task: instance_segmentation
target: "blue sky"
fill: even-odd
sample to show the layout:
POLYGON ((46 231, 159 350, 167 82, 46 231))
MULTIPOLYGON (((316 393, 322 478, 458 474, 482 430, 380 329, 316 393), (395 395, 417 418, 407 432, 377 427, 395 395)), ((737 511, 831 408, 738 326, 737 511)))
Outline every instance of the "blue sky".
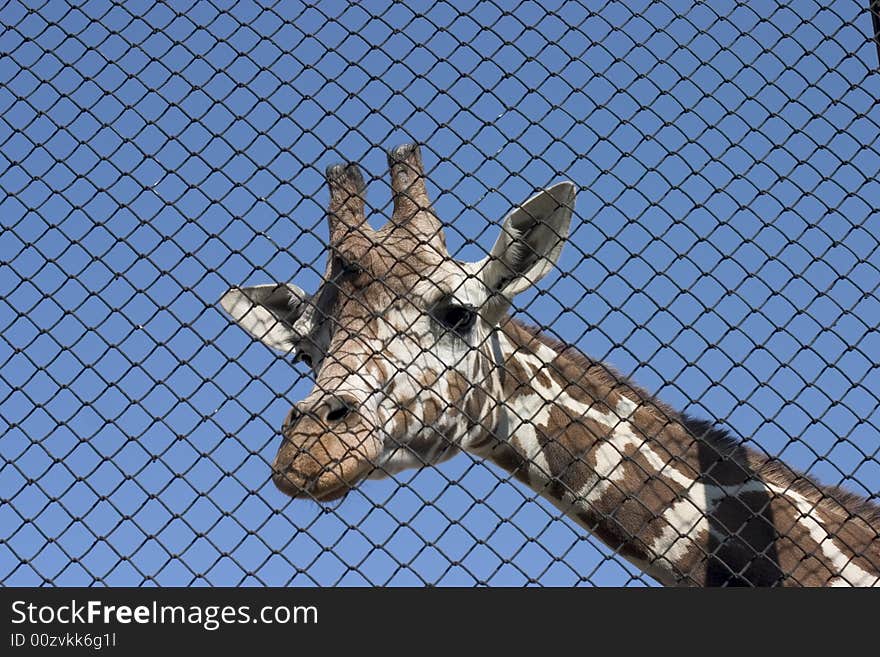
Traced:
POLYGON ((609 362, 676 407, 711 420, 822 480, 866 494, 880 492, 878 338, 880 84, 869 16, 858 2, 738 5, 723 0, 692 6, 651 3, 522 2, 503 10, 491 2, 439 2, 419 16, 402 4, 326 2, 314 7, 291 1, 263 7, 245 1, 222 13, 209 3, 58 3, 0 5, 0 492, 0 582, 9 585, 267 584, 652 585, 504 473, 463 455, 439 467, 364 485, 333 508, 288 501, 268 480, 282 418, 312 387, 305 371, 253 342, 216 309, 215 302, 229 285, 291 280, 313 290, 324 264, 324 166, 341 159, 357 160, 372 179, 368 204, 374 226, 389 212, 384 149, 405 141, 419 140, 451 251, 474 260, 494 242, 496 222, 537 188, 568 177, 581 187, 571 239, 555 272, 517 302, 520 315, 609 362))

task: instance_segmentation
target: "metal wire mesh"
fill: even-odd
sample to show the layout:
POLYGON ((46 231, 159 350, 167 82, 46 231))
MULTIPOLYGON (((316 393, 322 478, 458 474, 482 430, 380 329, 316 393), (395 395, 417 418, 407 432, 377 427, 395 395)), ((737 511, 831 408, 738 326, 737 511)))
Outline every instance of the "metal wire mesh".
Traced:
POLYGON ((580 188, 569 237, 555 270, 514 301, 514 314, 614 367, 670 406, 724 428, 755 452, 779 457, 810 476, 874 500, 880 488, 877 369, 880 266, 878 251, 878 55, 869 3, 588 3, 578 2, 440 2, 423 7, 381 2, 4 3, 0 9, 0 290, 0 427, 0 581, 5 585, 450 585, 655 585, 656 581, 505 470, 471 454, 359 485, 340 503, 321 505, 285 497, 269 480, 283 418, 315 385, 310 370, 258 344, 220 312, 216 302, 230 286, 294 281, 309 292, 319 288, 327 259, 325 166, 340 160, 360 161, 368 182, 367 216, 376 229, 392 212, 384 150, 401 142, 420 141, 429 187, 452 257, 476 262, 492 248, 502 217, 534 192, 567 178, 580 188))

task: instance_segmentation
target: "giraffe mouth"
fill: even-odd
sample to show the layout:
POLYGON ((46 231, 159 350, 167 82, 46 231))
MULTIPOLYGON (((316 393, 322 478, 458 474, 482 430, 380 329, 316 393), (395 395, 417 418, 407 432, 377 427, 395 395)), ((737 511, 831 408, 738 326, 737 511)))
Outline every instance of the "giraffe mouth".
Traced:
POLYGON ((335 489, 323 492, 321 494, 313 493, 312 497, 316 501, 322 504, 342 500, 353 490, 354 485, 344 484, 335 489))
POLYGON ((321 504, 341 500, 369 475, 371 467, 360 469, 343 477, 336 473, 329 471, 317 477, 309 477, 292 465, 285 468, 273 468, 272 481, 279 490, 293 499, 311 499, 321 504))

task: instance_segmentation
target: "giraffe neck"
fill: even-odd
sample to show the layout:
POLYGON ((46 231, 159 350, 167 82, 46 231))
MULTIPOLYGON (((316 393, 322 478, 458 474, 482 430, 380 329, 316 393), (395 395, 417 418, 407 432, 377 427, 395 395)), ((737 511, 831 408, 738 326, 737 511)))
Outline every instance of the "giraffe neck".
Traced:
POLYGON ((756 455, 706 423, 694 421, 670 409, 606 367, 511 320, 492 337, 502 390, 493 416, 494 430, 465 448, 491 460, 542 495, 614 550, 665 585, 880 585, 880 510, 837 489, 822 487, 778 462, 756 455))

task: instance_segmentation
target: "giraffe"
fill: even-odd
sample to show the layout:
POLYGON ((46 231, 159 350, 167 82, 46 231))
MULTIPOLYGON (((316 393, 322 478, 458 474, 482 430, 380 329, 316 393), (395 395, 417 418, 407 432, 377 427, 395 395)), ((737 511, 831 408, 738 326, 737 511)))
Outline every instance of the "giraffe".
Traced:
POLYGON ((745 445, 709 423, 675 411, 608 366, 508 315, 514 297, 539 281, 555 264, 568 234, 576 195, 575 184, 564 181, 537 193, 507 214, 495 245, 484 259, 472 263, 455 260, 447 251, 442 225, 430 204, 419 146, 407 143, 388 152, 393 206, 390 220, 377 231, 366 222, 364 179, 356 163, 336 164, 325 171, 329 190, 329 254, 323 281, 313 295, 288 282, 230 288, 219 303, 237 324, 270 348, 293 355, 314 372, 315 389, 291 409, 281 428, 282 442, 272 465, 272 480, 284 494, 326 502, 343 497, 361 481, 442 462, 463 451, 497 465, 548 500, 588 532, 666 586, 880 586, 880 508, 837 487, 824 486, 745 445))

